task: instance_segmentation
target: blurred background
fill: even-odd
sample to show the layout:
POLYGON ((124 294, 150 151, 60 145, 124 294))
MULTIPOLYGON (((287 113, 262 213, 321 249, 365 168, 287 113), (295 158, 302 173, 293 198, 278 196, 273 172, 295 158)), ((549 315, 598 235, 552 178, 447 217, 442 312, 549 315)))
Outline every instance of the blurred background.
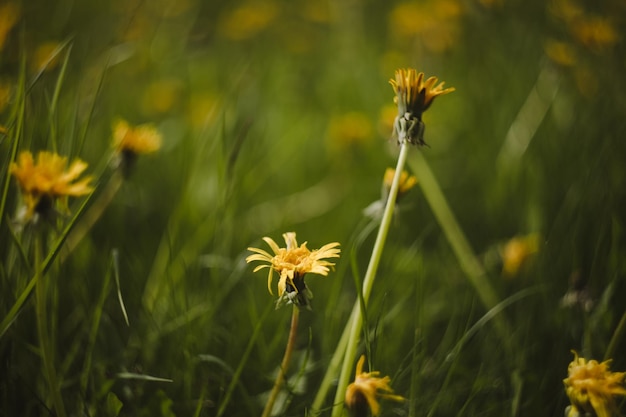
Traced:
MULTIPOLYGON (((393 389, 410 400, 403 404, 383 403, 383 415, 473 416, 561 415, 568 402, 562 385, 573 350, 600 361, 610 351, 613 370, 626 370, 626 340, 616 329, 625 312, 626 273, 626 76, 626 3, 620 0, 589 2, 580 0, 270 1, 135 0, 27 2, 1 0, 0 5, 0 152, 3 183, 9 182, 6 213, 0 224, 0 255, 3 261, 0 289, 0 316, 5 316, 29 280, 32 270, 27 261, 13 267, 18 237, 9 225, 19 206, 18 188, 8 173, 13 126, 20 111, 25 120, 19 150, 51 150, 89 162, 88 174, 95 175, 107 164, 114 120, 154 124, 164 137, 160 152, 140 158, 134 171, 69 259, 49 269, 55 358, 69 415, 198 416, 259 414, 281 360, 289 327, 289 308, 274 310, 264 273, 254 274, 244 260, 249 246, 268 248, 260 239, 267 235, 282 245, 282 233, 292 231, 312 249, 340 241, 343 255, 329 277, 310 276, 306 282, 315 295, 312 312, 303 312, 293 376, 301 375, 279 403, 279 415, 306 416, 356 297, 354 277, 364 274, 374 240, 362 210, 380 197, 384 169, 395 166, 398 148, 390 139, 395 109, 390 81, 397 68, 415 68, 457 90, 438 99, 424 115, 428 147, 410 150, 407 171, 418 163, 414 156, 420 151, 500 300, 512 300, 501 310, 511 329, 507 344, 489 320, 479 321, 487 312, 454 253, 419 184, 399 201, 368 310, 373 365, 392 380, 393 389), (116 266, 128 325, 115 290, 102 284, 116 266), (235 379, 237 385, 225 404, 228 385, 235 379), (139 375, 166 379, 150 382, 139 375)), ((30 416, 51 414, 38 354, 34 307, 29 303, 0 340, 0 414, 30 416)))

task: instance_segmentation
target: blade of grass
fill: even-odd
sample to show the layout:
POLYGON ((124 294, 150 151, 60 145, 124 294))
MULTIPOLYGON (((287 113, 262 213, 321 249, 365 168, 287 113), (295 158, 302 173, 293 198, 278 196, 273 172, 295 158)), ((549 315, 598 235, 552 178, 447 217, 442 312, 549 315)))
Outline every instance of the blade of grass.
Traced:
MULTIPOLYGON (((16 99, 17 104, 14 108, 18 115, 15 115, 17 121, 15 126, 9 162, 15 161, 23 131, 23 125, 25 114, 25 60, 23 57, 21 64, 20 74, 18 83, 19 87, 16 99)), ((5 210, 11 176, 6 174, 2 190, 2 195, 0 201, 0 223, 5 217, 5 210)), ((14 130, 9 127, 9 134, 14 130)), ((11 120, 15 120, 13 116, 11 120)))
POLYGON ((258 321, 251 336, 240 361, 232 377, 223 399, 220 405, 216 416, 221 417, 225 412, 234 391, 240 380, 241 375, 254 346, 263 326, 263 324, 269 314, 274 308, 274 302, 268 303, 268 305, 258 321))
POLYGON ((116 285, 116 289, 117 295, 121 310, 123 314, 127 326, 130 326, 128 317, 124 302, 122 296, 119 275, 119 253, 117 249, 113 249, 112 254, 112 263, 115 280, 116 285))
POLYGON ((58 100, 60 95, 60 93, 65 76, 72 46, 70 44, 66 52, 64 61, 56 81, 55 88, 50 105, 48 113, 50 132, 50 140, 54 151, 57 152, 58 147, 57 138, 57 128, 56 121, 58 100))
POLYGON ((93 192, 86 196, 86 197, 48 253, 41 265, 41 273, 36 272, 15 302, 7 314, 0 323, 0 338, 4 335, 11 325, 16 319, 25 303, 31 294, 40 276, 44 276, 59 253, 67 237, 82 213, 88 205, 95 192, 93 192))
POLYGON ((110 265, 105 274, 101 290, 93 312, 93 318, 90 329, 86 347, 84 351, 85 357, 80 378, 80 392, 84 394, 87 389, 88 379, 91 372, 91 368, 93 353, 102 315, 104 308, 104 304, 108 295, 111 278, 113 265, 113 258, 110 265))

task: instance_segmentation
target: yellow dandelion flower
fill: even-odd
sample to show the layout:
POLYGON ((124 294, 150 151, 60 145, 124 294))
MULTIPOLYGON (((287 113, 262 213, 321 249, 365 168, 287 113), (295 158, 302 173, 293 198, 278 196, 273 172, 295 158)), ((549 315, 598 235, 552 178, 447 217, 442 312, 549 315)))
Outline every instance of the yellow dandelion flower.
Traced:
POLYGON ((539 245, 539 235, 536 233, 532 233, 528 235, 515 237, 509 240, 502 248, 502 255, 503 264, 502 273, 504 276, 511 277, 515 276, 519 271, 522 266, 532 255, 538 251, 539 245))
POLYGON ((270 247, 274 253, 274 256, 262 249, 249 247, 248 251, 256 252, 246 258, 246 262, 260 261, 265 263, 255 267, 253 273, 264 268, 269 268, 268 281, 268 291, 273 294, 271 286, 274 270, 279 274, 278 288, 279 304, 283 302, 289 302, 302 306, 308 307, 311 295, 304 282, 305 273, 312 273, 327 276, 329 269, 335 264, 323 259, 340 257, 339 243, 335 242, 327 244, 316 250, 308 250, 306 241, 298 247, 295 232, 289 232, 282 235, 286 243, 286 248, 280 248, 273 239, 266 237, 262 238, 270 247))
POLYGON ((134 127, 129 125, 125 120, 117 120, 113 126, 113 145, 117 153, 128 153, 136 155, 141 154, 152 153, 160 149, 161 143, 161 136, 157 129, 152 124, 145 124, 134 127))
POLYGON ((394 123, 394 134, 400 143, 407 141, 414 144, 421 145, 426 145, 423 140, 424 126, 422 119, 422 113, 428 109, 436 97, 442 95, 455 91, 455 88, 443 88, 444 82, 437 84, 438 80, 436 77, 430 77, 424 81, 424 72, 417 73, 416 69, 400 69, 396 71, 395 78, 390 80, 390 82, 396 95, 394 100, 398 108, 398 114, 394 123))
POLYGON ((329 125, 328 132, 329 148, 334 151, 345 151, 346 149, 357 148, 367 143, 372 137, 372 133, 373 129, 371 123, 366 115, 356 112, 349 113, 332 117, 329 125))
POLYGON ((592 413, 598 417, 610 417, 618 414, 614 396, 619 395, 626 396, 624 385, 625 372, 609 372, 609 360, 599 363, 595 360, 587 360, 578 356, 577 352, 573 351, 574 359, 568 366, 568 378, 563 380, 567 394, 571 402, 568 417, 574 417, 583 412, 592 413))
POLYGON ((113 147, 115 150, 115 155, 110 164, 115 168, 120 168, 122 173, 125 177, 129 176, 138 156, 142 154, 152 153, 160 149, 161 143, 161 136, 157 129, 151 124, 145 124, 137 126, 131 126, 125 120, 119 119, 113 125, 113 147))
POLYGON ((7 38, 10 32, 19 20, 20 14, 20 8, 18 4, 14 2, 6 2, 0 6, 0 51, 2 51, 4 47, 7 38))
POLYGON ((567 43, 550 39, 545 43, 544 50, 547 56, 554 62, 560 65, 570 67, 576 64, 576 55, 573 46, 567 43))
POLYGON ((239 41, 253 38, 273 23, 279 15, 280 9, 275 2, 250 0, 245 2, 235 9, 221 16, 218 23, 218 33, 228 39, 239 41))
POLYGON ((389 376, 379 378, 380 372, 376 371, 370 372, 362 372, 366 356, 362 355, 357 363, 355 375, 355 381, 348 386, 346 391, 345 402, 346 407, 356 416, 366 415, 368 406, 373 416, 379 416, 380 410, 379 399, 386 399, 400 402, 405 401, 403 397, 398 395, 394 395, 393 391, 389 385, 391 381, 389 376))
POLYGON ((63 209, 67 212, 67 197, 72 196, 79 196, 89 194, 93 189, 89 184, 93 177, 87 177, 79 181, 75 182, 88 165, 79 159, 74 160, 66 171, 67 158, 50 152, 39 152, 36 164, 30 151, 24 151, 19 155, 17 163, 11 163, 10 172, 17 180, 20 187, 25 206, 24 221, 30 220, 36 213, 44 215, 48 213, 57 199, 63 209))
MULTIPOLYGON (((406 171, 403 170, 400 176, 398 192, 398 197, 404 194, 414 187, 417 183, 417 178, 406 171)), ((387 168, 385 172, 383 182, 383 186, 387 191, 390 190, 394 177, 396 172, 394 168, 387 168)))

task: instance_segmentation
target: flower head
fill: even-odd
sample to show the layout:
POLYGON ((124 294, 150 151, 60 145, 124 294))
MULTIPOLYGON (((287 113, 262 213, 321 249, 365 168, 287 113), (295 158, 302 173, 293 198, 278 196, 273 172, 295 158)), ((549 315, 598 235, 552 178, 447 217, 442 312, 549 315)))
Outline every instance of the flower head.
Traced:
POLYGON ((391 381, 389 376, 379 378, 380 372, 376 371, 370 372, 361 372, 365 361, 365 357, 363 354, 357 363, 355 377, 355 381, 348 386, 346 391, 345 402, 346 407, 357 417, 365 414, 368 406, 373 416, 378 416, 380 412, 380 406, 377 399, 387 399, 400 402, 404 401, 403 397, 398 395, 394 395, 393 391, 389 385, 391 381))
POLYGON ((432 103, 435 97, 449 93, 455 90, 454 88, 443 88, 444 82, 437 84, 438 79, 434 76, 430 77, 424 81, 424 72, 417 73, 416 69, 398 69, 395 75, 395 79, 391 79, 390 82, 396 95, 393 101, 397 104, 398 110, 398 114, 394 123, 394 134, 400 143, 407 141, 414 144, 421 145, 426 145, 423 139, 424 125, 422 121, 422 113, 428 109, 432 103))
POLYGON ((286 243, 286 248, 279 247, 273 239, 266 237, 262 238, 270 247, 274 253, 274 256, 262 249, 249 247, 249 251, 256 252, 246 258, 246 262, 259 261, 266 263, 255 267, 253 273, 264 268, 269 268, 268 281, 268 291, 272 294, 271 286, 274 270, 280 275, 278 285, 279 305, 283 302, 291 302, 297 305, 308 307, 311 294, 304 282, 305 273, 311 273, 326 276, 334 264, 323 259, 328 258, 335 258, 340 256, 339 243, 335 242, 325 245, 319 249, 311 251, 306 247, 307 242, 298 246, 295 232, 289 232, 282 235, 286 243))
MULTIPOLYGON (((406 171, 403 170, 400 176, 399 184, 398 189, 398 197, 405 194, 417 184, 417 178, 406 171)), ((383 181, 384 195, 388 195, 390 189, 396 172, 394 168, 387 168, 384 175, 383 181)))
MULTIPOLYGON (((396 172, 394 168, 387 168, 384 174, 381 190, 381 198, 373 202, 362 211, 364 215, 373 219, 382 219, 384 211, 389 195, 393 181, 396 172)), ((398 203, 403 195, 404 195, 417 184, 417 178, 406 171, 403 170, 400 176, 396 201, 396 209, 399 209, 398 203)), ((395 211, 393 215, 397 215, 395 211)))
POLYGON ((530 257, 538 251, 539 247, 539 235, 536 233, 532 233, 525 236, 518 236, 511 239, 502 246, 501 253, 503 263, 502 272, 503 276, 511 278, 515 276, 530 257))
POLYGON ((572 417, 584 412, 592 413, 600 417, 611 417, 616 410, 614 395, 626 395, 624 384, 625 372, 609 372, 609 366, 610 360, 599 363, 595 360, 589 360, 579 357, 577 353, 573 351, 574 359, 568 366, 568 378, 564 379, 565 389, 571 403, 571 407, 567 417, 572 417))
POLYGON ((138 155, 156 152, 161 146, 161 136, 157 129, 151 124, 145 124, 137 126, 131 126, 125 121, 120 119, 115 122, 113 126, 113 146, 117 155, 116 164, 121 165, 127 175, 138 155))
POLYGON ((63 209, 67 212, 67 197, 72 196, 77 196, 89 194, 94 189, 88 184, 92 181, 92 177, 87 177, 79 181, 75 182, 88 165, 79 159, 74 160, 66 171, 67 158, 50 152, 39 152, 36 164, 30 151, 24 151, 19 155, 17 163, 11 163, 10 172, 18 180, 25 206, 25 211, 23 215, 23 220, 28 221, 36 214, 46 215, 52 208, 55 201, 59 201, 63 209))

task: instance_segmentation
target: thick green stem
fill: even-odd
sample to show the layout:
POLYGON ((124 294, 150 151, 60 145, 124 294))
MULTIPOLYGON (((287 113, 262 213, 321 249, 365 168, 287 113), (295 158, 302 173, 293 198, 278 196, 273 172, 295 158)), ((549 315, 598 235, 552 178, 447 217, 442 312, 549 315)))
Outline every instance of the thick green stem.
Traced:
POLYGON ((292 316, 290 330, 286 348, 280 369, 262 415, 262 417, 270 417, 275 402, 284 382, 295 344, 297 330, 299 319, 299 307, 293 304, 292 316))
POLYGON ((35 254, 36 286, 35 290, 36 298, 37 331, 45 375, 55 411, 58 417, 66 417, 66 413, 54 365, 54 356, 51 341, 47 329, 48 324, 47 305, 47 282, 42 276, 43 272, 42 251, 42 236, 38 233, 35 239, 35 246, 34 250, 35 254))
MULTIPOLYGON (((408 152, 408 145, 405 141, 401 146, 394 177, 374 246, 370 259, 363 283, 362 298, 363 296, 363 303, 366 307, 372 289, 392 218, 399 186, 400 178, 404 167, 408 152)), ((360 300, 356 300, 352 313, 353 319, 348 321, 349 326, 351 323, 350 333, 333 405, 332 417, 340 417, 343 411, 343 400, 350 376, 354 366, 354 362, 363 320, 361 308, 360 300)))

